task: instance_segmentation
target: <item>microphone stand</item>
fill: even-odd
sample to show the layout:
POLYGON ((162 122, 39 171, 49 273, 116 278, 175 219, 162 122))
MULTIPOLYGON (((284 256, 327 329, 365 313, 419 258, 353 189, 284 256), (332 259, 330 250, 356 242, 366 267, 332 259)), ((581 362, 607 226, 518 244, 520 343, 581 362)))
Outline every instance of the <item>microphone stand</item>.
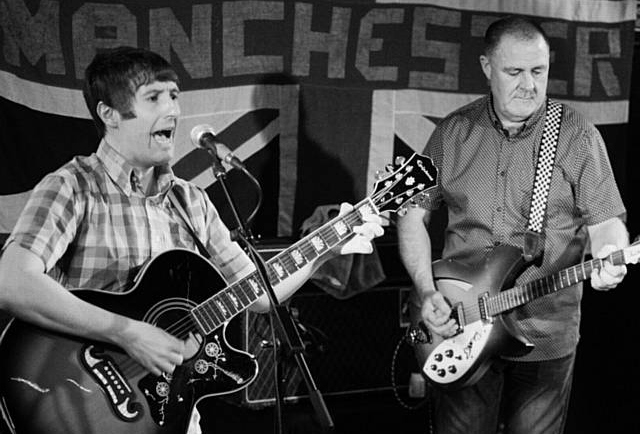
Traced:
MULTIPOLYGON (((314 381, 304 356, 305 348, 290 311, 287 307, 280 304, 270 283, 266 266, 262 257, 253 244, 253 237, 239 213, 235 202, 229 191, 226 181, 226 170, 217 154, 214 150, 207 150, 212 157, 212 168, 214 176, 220 183, 238 226, 237 233, 237 239, 253 261, 256 267, 263 286, 272 306, 271 315, 272 332, 274 337, 273 350, 277 361, 274 365, 276 413, 274 421, 274 434, 282 434, 283 430, 282 417, 282 410, 284 399, 280 386, 281 378, 281 370, 279 364, 281 357, 279 345, 275 338, 275 327, 273 327, 273 316, 277 321, 284 335, 286 344, 295 359, 306 384, 310 399, 321 426, 328 432, 333 432, 334 425, 323 398, 314 381)), ((252 177, 244 168, 245 173, 252 177)))

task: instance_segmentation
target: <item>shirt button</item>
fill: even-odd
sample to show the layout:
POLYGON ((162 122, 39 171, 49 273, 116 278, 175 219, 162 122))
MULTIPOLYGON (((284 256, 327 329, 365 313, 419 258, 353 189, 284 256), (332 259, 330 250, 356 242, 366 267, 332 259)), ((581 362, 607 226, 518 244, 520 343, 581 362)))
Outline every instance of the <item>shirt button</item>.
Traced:
POLYGON ((497 247, 498 246, 500 245, 500 242, 498 241, 494 241, 493 245, 497 247))
POLYGON ((497 212, 501 212, 502 210, 502 208, 501 207, 497 207, 496 210, 497 212))
POLYGON ((507 172, 503 170, 501 171, 500 172, 500 176, 504 177, 506 173, 507 172))

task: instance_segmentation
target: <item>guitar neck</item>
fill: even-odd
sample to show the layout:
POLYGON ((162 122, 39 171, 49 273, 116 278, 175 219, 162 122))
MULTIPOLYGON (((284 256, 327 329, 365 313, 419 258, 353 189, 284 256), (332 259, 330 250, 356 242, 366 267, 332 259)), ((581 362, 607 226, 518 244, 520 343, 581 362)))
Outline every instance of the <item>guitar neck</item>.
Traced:
POLYGON ((488 311, 491 316, 497 315, 530 302, 543 296, 555 293, 563 289, 576 284, 589 278, 593 270, 598 270, 604 266, 605 260, 615 265, 621 265, 625 264, 624 249, 613 253, 605 259, 593 259, 565 269, 557 273, 524 284, 501 292, 494 296, 489 298, 487 305, 488 311))
MULTIPOLYGON (((335 247, 352 236, 354 227, 362 224, 364 215, 375 214, 379 212, 371 199, 367 198, 354 206, 352 211, 342 216, 337 217, 326 223, 299 241, 270 259, 266 263, 266 267, 269 283, 274 286, 282 282, 313 261, 328 254, 335 247)), ((254 303, 265 291, 261 276, 257 270, 229 286, 193 309, 191 313, 203 332, 209 334, 254 303)))

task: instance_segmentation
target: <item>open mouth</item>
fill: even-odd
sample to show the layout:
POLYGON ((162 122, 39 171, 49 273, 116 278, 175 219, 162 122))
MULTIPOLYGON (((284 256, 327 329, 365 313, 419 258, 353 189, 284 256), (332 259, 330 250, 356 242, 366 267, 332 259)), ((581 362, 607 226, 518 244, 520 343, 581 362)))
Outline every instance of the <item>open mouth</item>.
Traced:
POLYGON ((152 133, 152 135, 156 141, 163 143, 167 143, 171 141, 173 136, 174 130, 173 128, 170 128, 166 129, 158 130, 152 133))

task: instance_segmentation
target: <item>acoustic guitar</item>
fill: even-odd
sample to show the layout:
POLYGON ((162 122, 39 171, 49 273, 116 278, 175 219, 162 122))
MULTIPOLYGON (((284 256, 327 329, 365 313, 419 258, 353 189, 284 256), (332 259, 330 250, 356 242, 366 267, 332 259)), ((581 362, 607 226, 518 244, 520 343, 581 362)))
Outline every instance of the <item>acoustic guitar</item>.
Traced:
MULTIPOLYGON (((153 434, 186 433, 194 406, 202 399, 237 391, 249 385, 258 373, 256 357, 228 345, 225 333, 230 320, 246 309, 264 293, 262 281, 257 271, 228 286, 212 265, 201 255, 185 249, 173 249, 159 254, 148 262, 138 274, 131 289, 120 294, 87 289, 74 290, 75 295, 105 309, 159 326, 180 339, 185 339, 192 334, 203 338, 196 353, 169 375, 154 376, 117 347, 43 329, 14 319, 5 330, 0 343, 0 395, 4 418, 14 432, 50 434, 153 434)), ((375 183, 372 195, 355 205, 353 210, 328 222, 293 245, 267 261, 266 266, 270 284, 275 285, 289 278, 310 262, 324 255, 354 235, 353 227, 361 224, 366 213, 398 212, 436 183, 437 171, 428 157, 414 154, 392 173, 375 183)))

